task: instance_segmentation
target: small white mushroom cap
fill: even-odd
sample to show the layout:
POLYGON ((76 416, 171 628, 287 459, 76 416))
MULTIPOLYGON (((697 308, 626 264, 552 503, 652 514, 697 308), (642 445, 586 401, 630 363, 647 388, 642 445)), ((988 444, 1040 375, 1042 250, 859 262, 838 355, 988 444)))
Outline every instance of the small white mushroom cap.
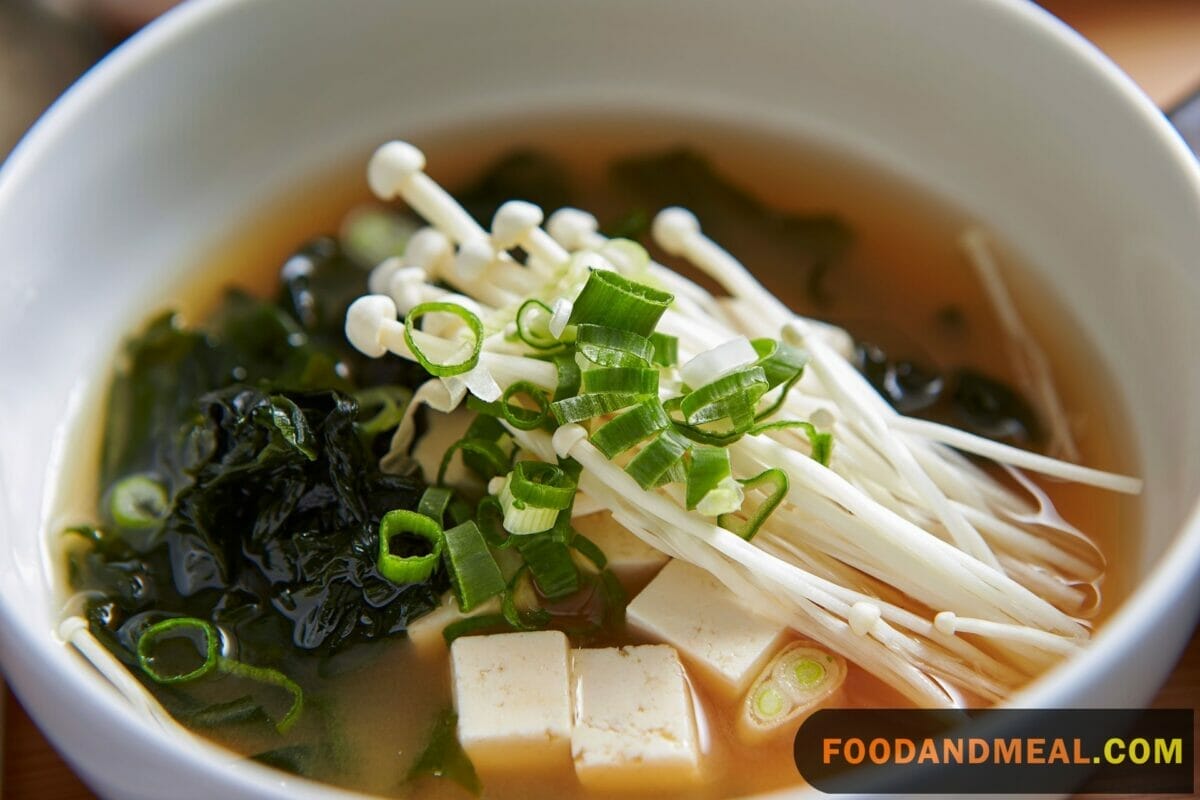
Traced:
POLYGON ((368 279, 368 291, 373 294, 383 294, 388 293, 388 289, 395 275, 404 268, 404 261, 399 257, 392 256, 379 263, 370 273, 368 279))
POLYGON ((672 255, 679 256, 685 255, 690 246, 692 237, 701 231, 700 222, 693 213, 681 207, 668 207, 657 214, 652 225, 652 235, 656 243, 665 251, 672 255))
POLYGON ((854 633, 861 636, 869 634, 881 617, 881 608, 876 604, 860 600, 852 605, 848 617, 849 626, 854 633))
POLYGON ((387 351, 382 335, 385 327, 388 323, 398 324, 396 304, 389 296, 378 294, 364 295, 353 302, 347 312, 345 331, 347 338, 356 349, 369 357, 376 358, 383 356, 387 351))
POLYGON ((453 250, 450 240, 443 232, 431 227, 423 227, 414 233, 406 246, 403 258, 407 265, 426 269, 431 274, 439 274, 452 256, 453 250))
POLYGON ((400 141, 391 141, 379 147, 370 160, 367 172, 368 183, 373 193, 383 200, 391 200, 400 194, 402 185, 409 177, 424 170, 426 162, 424 154, 416 147, 408 143, 400 141))
POLYGON ((542 224, 544 217, 542 209, 536 205, 525 201, 514 200, 506 202, 497 209, 492 221, 491 240, 497 249, 511 249, 521 244, 535 228, 542 224))
POLYGON ((935 615, 933 624, 936 630, 946 635, 955 635, 957 628, 957 615, 951 611, 943 611, 935 615))
POLYGON ((591 245, 591 239, 598 231, 598 220, 592 215, 579 209, 564 207, 551 214, 547 223, 546 229, 550 236, 568 250, 576 250, 591 245))

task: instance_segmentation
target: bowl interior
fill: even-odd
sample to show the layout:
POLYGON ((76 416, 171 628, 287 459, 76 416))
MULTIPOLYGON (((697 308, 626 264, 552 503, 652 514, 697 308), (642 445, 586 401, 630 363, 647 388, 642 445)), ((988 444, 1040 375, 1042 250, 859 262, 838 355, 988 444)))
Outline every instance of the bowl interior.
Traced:
MULTIPOLYGON (((106 791, 124 797, 181 796, 169 772, 195 777, 195 797, 254 786, 254 796, 306 796, 309 790, 250 766, 203 769, 213 754, 154 736, 52 633, 60 601, 48 560, 48 533, 59 526, 56 476, 95 444, 66 439, 60 423, 96 402, 93 376, 108 366, 121 335, 154 308, 207 248, 312 174, 386 139, 469 125, 512 125, 546 112, 669 115, 741 125, 776 136, 823 140, 887 168, 979 218, 1015 248, 1099 351, 1125 409, 1146 489, 1137 577, 1146 581, 1173 545, 1177 548, 1141 599, 1113 622, 1111 653, 1132 644, 1135 627, 1171 599, 1185 618, 1196 600, 1177 596, 1200 555, 1200 529, 1181 536, 1200 486, 1200 370, 1199 273, 1200 183, 1188 153, 1144 99, 1096 53, 1034 8, 1012 1, 911 0, 900 8, 834 0, 714 2, 508 2, 460 7, 431 0, 362 0, 351 15, 322 0, 215 0, 174 11, 111 58, 56 108, 6 165, 0 185, 0 237, 7 257, 0 278, 0 341, 21 344, 0 349, 0 415, 5 427, 0 463, 0 627, 5 667, 36 716, 76 763, 106 791), (162 766, 131 780, 106 766, 137 754, 162 766), (80 731, 80 720, 104 721, 119 734, 100 744, 80 731)), ((1071 665, 1073 680, 1051 675, 1038 698, 1077 703, 1102 677, 1103 650, 1071 665)), ((1125 697, 1139 703, 1154 687, 1153 673, 1125 697)))

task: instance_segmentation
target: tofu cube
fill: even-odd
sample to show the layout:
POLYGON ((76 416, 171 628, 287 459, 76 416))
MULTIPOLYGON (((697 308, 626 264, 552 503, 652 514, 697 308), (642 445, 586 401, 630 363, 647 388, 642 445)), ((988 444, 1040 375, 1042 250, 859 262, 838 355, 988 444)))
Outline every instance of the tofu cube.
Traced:
POLYGON ((570 651, 567 637, 558 630, 461 637, 451 645, 451 667, 454 705, 458 715, 458 737, 466 753, 480 770, 535 768, 569 764, 571 731, 573 720, 570 678, 570 651))
POLYGON ((586 788, 604 791, 679 789, 699 781, 701 754, 691 692, 683 666, 675 650, 667 645, 646 645, 614 648, 574 650, 574 677, 576 706, 575 727, 570 741, 577 777, 586 788))
POLYGON ((786 635, 786 627, 756 613, 743 604, 730 590, 704 570, 680 560, 671 560, 628 606, 627 619, 634 628, 648 638, 673 645, 696 676, 725 697, 741 696, 762 668, 783 645, 786 635))
POLYGON ((613 519, 608 510, 574 518, 571 523, 575 529, 597 545, 606 556, 608 566, 626 588, 635 589, 644 586, 669 560, 667 555, 645 543, 613 519))
POLYGON ((453 592, 447 592, 438 607, 410 623, 406 630, 419 658, 426 659, 442 656, 443 658, 447 648, 442 631, 450 624, 473 616, 498 613, 500 609, 500 597, 495 597, 478 606, 468 615, 461 611, 453 592))

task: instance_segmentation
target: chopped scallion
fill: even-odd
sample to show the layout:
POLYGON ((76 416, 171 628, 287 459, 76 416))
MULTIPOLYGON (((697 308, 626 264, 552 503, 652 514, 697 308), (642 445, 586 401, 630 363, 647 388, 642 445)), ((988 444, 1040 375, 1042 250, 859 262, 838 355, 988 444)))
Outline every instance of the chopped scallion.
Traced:
MULTIPOLYGON (((670 427, 671 422, 661 404, 653 397, 641 402, 604 424, 591 435, 590 440, 605 456, 611 459, 651 436, 670 427)), ((609 395, 597 395, 604 398, 609 395)))
POLYGON ((442 556, 445 545, 444 535, 440 524, 422 513, 400 509, 386 513, 380 523, 380 541, 377 567, 381 575, 389 581, 401 585, 423 581, 431 575, 442 556), (393 554, 392 540, 402 535, 425 540, 430 547, 430 552, 421 555, 403 556, 393 554))
POLYGON ((432 375, 439 377, 447 377, 464 373, 474 368, 478 362, 484 338, 483 326, 478 317, 461 305, 445 302, 431 302, 420 304, 411 309, 405 317, 404 328, 404 339, 410 350, 419 363, 432 375), (421 317, 433 313, 446 313, 454 315, 465 323, 472 336, 469 355, 459 362, 443 363, 435 363, 421 349, 415 341, 416 323, 421 317))
POLYGON ((591 272, 583 289, 575 300, 569 322, 573 324, 603 324, 647 336, 653 331, 663 313, 675 298, 670 294, 630 280, 615 272, 604 270, 596 270, 591 272))
POLYGON ((468 521, 444 532, 445 548, 445 558, 461 611, 469 612, 483 602, 501 593, 505 588, 505 582, 481 532, 475 522, 468 521))

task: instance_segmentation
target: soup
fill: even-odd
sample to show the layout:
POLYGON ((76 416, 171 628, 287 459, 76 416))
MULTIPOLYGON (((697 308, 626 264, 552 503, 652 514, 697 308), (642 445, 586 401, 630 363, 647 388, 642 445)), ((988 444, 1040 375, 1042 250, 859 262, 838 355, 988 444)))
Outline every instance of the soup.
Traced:
MULTIPOLYGON (((415 221, 368 202, 355 166, 269 213, 204 263, 204 276, 172 300, 200 335, 162 317, 133 339, 112 391, 94 493, 69 513, 99 522, 68 533, 68 579, 91 636, 186 726, 245 755, 308 777, 383 796, 454 797, 594 797, 613 791, 721 798, 798 784, 789 734, 814 707, 994 702, 1072 650, 1123 594, 1119 565, 1135 509, 1130 497, 1051 479, 1032 487, 1095 546, 1043 509, 1013 501, 1022 486, 1002 470, 913 448, 973 531, 984 531, 1005 572, 1040 598, 1020 596, 1048 629, 986 619, 907 590, 921 577, 896 575, 837 536, 846 499, 794 497, 795 478, 777 468, 749 474, 750 445, 799 451, 797 470, 836 468, 855 481, 827 487, 891 505, 878 523, 903 538, 922 520, 937 559, 957 534, 913 485, 880 471, 902 456, 862 440, 810 385, 816 364, 781 336, 710 342, 679 313, 674 334, 636 320, 667 288, 682 291, 671 311, 710 302, 683 284, 629 281, 647 269, 635 244, 568 245, 572 267, 543 263, 554 244, 533 237, 475 264, 477 282, 437 280, 413 271, 415 221), (420 308, 426 324, 395 328, 384 358, 364 358, 385 336, 358 341, 345 310, 369 285, 420 308), (890 625, 986 665, 975 683, 927 653, 928 681, 872 650, 890 625), (731 593, 776 562, 818 578, 775 607, 758 597, 748 608, 731 593), (561 701, 568 715, 532 739, 494 694, 537 691, 546 709, 561 701), (720 559, 643 516, 652 496, 671 503, 725 549, 720 559), (496 398, 474 370, 488 352, 490 379, 519 357, 530 375, 552 375, 496 398), (613 420, 643 405, 667 421, 614 445, 613 420), (553 267, 548 284, 577 282, 565 306, 544 289, 522 294, 526 275, 553 267), (594 445, 552 464, 562 431, 577 423, 594 445), (444 389, 460 381, 456 412, 405 413, 444 389), (657 702, 676 731, 657 737, 643 729, 657 702), (654 698, 613 687, 614 675, 658 685, 654 698), (979 517, 972 490, 1007 511, 1001 520, 979 517), (796 631, 797 610, 819 595, 828 605, 796 631), (836 607, 856 633, 820 631, 836 607), (511 305, 507 328, 486 318, 498 298, 511 305), (773 429, 777 407, 809 413, 773 429), (724 530, 760 545, 752 555, 722 537, 724 530), (739 396, 750 393, 751 420, 738 428, 739 396), (808 518, 816 544, 788 535, 808 518), (681 606, 708 631, 691 638, 681 606), (512 684, 479 677, 509 665, 512 684), (561 386, 572 364, 583 373, 572 390, 561 386), (585 292, 607 292, 588 316, 585 292), (652 441, 666 460, 647 467, 652 441), (620 493, 630 475, 643 487, 620 493), (627 312, 612 300, 635 295, 627 312), (224 297, 231 284, 251 294, 224 297), (736 391, 718 388, 741 374, 736 391)), ((702 246, 672 258, 653 243, 689 236, 687 223, 650 225, 661 206, 691 205, 711 233, 796 311, 845 328, 806 330, 815 352, 837 352, 899 410, 1035 450, 1070 439, 1082 464, 1124 470, 1130 451, 1092 355, 1067 332, 1044 326, 1056 309, 1022 279, 1011 252, 991 250, 1035 340, 1047 347, 1067 430, 1055 430, 1004 342, 1010 337, 957 242, 970 221, 901 182, 831 152, 711 129, 648 126, 639 132, 597 121, 583 132, 548 123, 517 142, 441 136, 428 149, 429 170, 486 225, 502 202, 516 198, 595 212, 605 232, 646 242, 655 257, 720 294, 702 246)), ((864 506, 843 520, 851 526, 877 512, 864 506)), ((737 327, 726 308, 718 324, 737 327)))

